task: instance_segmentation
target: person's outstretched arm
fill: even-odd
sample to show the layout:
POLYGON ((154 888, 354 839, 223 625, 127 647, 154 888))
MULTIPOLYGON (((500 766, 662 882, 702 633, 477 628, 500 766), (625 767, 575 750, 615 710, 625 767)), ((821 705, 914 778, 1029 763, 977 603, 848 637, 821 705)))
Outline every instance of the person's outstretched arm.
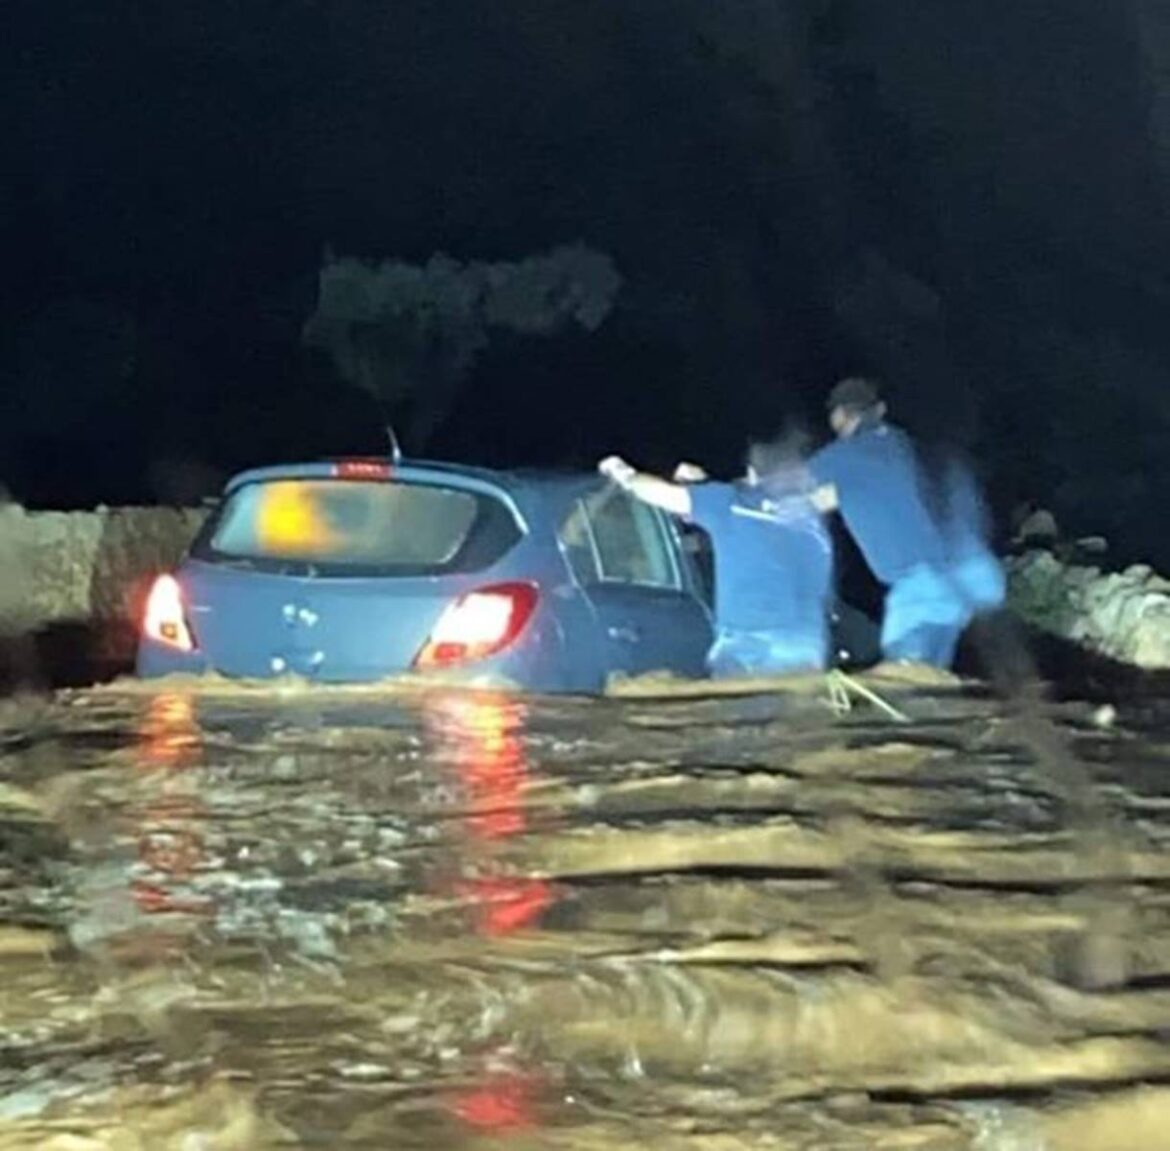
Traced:
POLYGON ((620 457, 613 455, 602 460, 598 466, 599 472, 639 499, 677 516, 688 517, 692 511, 692 500, 690 491, 686 487, 649 474, 640 472, 620 457))

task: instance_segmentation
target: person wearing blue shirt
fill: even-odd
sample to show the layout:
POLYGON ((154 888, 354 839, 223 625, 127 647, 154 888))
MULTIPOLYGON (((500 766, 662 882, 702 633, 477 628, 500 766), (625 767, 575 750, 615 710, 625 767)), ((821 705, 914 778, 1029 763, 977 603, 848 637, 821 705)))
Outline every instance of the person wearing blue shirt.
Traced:
POLYGON ((954 458, 936 474, 928 475, 908 434, 885 419, 886 408, 874 383, 856 376, 842 381, 829 394, 829 421, 837 439, 813 455, 807 465, 817 485, 813 500, 823 512, 837 510, 876 578, 887 587, 881 640, 884 659, 894 662, 914 662, 949 668, 963 631, 975 616, 1003 606, 1006 586, 1002 567, 988 545, 987 512, 972 473, 954 458))
POLYGON ((825 668, 830 655, 829 619, 833 582, 832 544, 823 518, 811 502, 812 482, 802 466, 765 445, 753 445, 745 478, 735 483, 712 482, 698 469, 680 468, 676 476, 705 482, 672 482, 640 472, 615 455, 602 461, 598 469, 634 496, 693 523, 709 535, 714 553, 716 638, 706 660, 712 677, 777 674, 825 668))

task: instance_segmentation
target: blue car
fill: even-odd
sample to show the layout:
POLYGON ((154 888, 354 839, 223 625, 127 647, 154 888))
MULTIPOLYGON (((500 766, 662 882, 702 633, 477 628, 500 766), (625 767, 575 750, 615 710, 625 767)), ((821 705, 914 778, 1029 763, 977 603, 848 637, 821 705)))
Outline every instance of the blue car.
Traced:
POLYGON ((212 672, 231 677, 266 678, 294 675, 325 683, 361 683, 408 674, 466 683, 502 684, 536 692, 597 693, 611 675, 633 675, 660 670, 691 678, 705 675, 704 658, 713 636, 708 587, 675 522, 594 474, 502 472, 427 462, 347 459, 252 470, 234 477, 179 568, 157 579, 150 592, 139 643, 136 671, 143 677, 212 672))

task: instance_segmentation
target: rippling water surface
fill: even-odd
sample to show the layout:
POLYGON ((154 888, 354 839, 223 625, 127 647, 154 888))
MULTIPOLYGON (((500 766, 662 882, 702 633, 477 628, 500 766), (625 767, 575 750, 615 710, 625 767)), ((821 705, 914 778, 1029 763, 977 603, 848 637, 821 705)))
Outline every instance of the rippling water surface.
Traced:
POLYGON ((1170 813, 1170 753, 1163 705, 1121 706, 1118 722, 1104 727, 1086 704, 1047 707, 1041 733, 993 701, 946 684, 880 684, 911 724, 863 703, 844 715, 828 708, 823 687, 738 697, 549 702, 482 694, 273 693, 117 686, 4 706, 0 730, 0 1147, 72 1151, 297 1147, 557 1147, 1035 1150, 1170 1147, 1170 813))

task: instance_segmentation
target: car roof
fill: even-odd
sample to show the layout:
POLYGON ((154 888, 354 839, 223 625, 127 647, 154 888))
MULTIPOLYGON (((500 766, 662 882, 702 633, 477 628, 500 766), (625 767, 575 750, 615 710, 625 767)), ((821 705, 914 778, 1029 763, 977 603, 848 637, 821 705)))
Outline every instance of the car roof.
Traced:
POLYGON ((429 460, 401 460, 398 466, 430 470, 457 475, 465 475, 511 486, 556 487, 571 486, 595 482, 599 479, 596 472, 560 468, 528 467, 502 469, 452 462, 429 460))

